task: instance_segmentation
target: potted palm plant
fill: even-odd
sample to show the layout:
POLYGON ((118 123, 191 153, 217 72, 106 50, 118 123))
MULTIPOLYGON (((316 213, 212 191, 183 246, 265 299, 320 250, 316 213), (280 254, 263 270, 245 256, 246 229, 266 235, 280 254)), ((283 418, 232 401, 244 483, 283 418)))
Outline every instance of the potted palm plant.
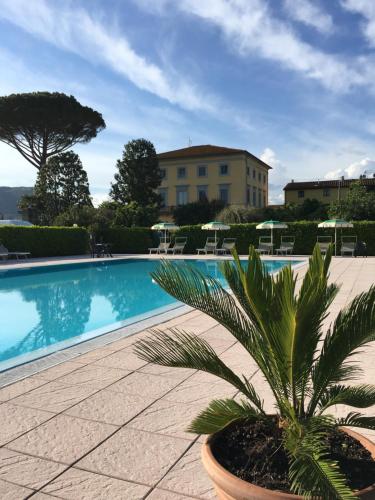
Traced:
POLYGON ((346 405, 355 408, 366 408, 375 404, 375 386, 366 384, 350 386, 347 382, 357 376, 360 370, 352 356, 375 339, 375 287, 359 295, 340 313, 324 335, 323 324, 329 307, 338 291, 338 285, 328 283, 332 247, 324 259, 316 246, 298 291, 296 275, 289 265, 275 275, 270 275, 254 249, 250 247, 248 264, 245 268, 234 251, 233 260, 222 262, 221 270, 232 293, 227 290, 219 282, 187 264, 163 261, 152 277, 163 289, 179 300, 211 316, 227 329, 248 352, 255 362, 272 392, 275 406, 275 414, 266 414, 263 402, 249 378, 235 374, 220 358, 204 339, 190 333, 174 330, 167 332, 153 331, 150 337, 136 343, 135 352, 144 360, 166 366, 198 369, 217 376, 232 384, 239 393, 234 399, 215 400, 194 419, 188 429, 195 433, 209 435, 202 450, 203 463, 215 486, 219 499, 299 498, 303 497, 329 499, 375 498, 375 445, 362 436, 347 428, 375 429, 375 418, 353 410, 340 419, 329 413, 333 406, 346 405))

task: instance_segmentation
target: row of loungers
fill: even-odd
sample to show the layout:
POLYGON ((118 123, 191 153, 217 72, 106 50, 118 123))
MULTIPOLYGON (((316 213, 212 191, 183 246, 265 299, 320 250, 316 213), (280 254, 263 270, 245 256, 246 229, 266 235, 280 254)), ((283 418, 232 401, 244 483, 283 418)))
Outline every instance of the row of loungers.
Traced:
MULTIPOLYGON (((208 237, 204 247, 196 249, 198 254, 210 254, 222 255, 229 254, 235 246, 236 242, 236 238, 224 238, 221 247, 218 247, 218 241, 213 237, 208 237)), ((159 254, 163 253, 168 254, 182 254, 187 242, 187 237, 176 237, 172 247, 170 242, 161 242, 158 247, 149 248, 149 252, 159 254)), ((341 239, 341 255, 350 255, 354 256, 358 250, 358 246, 356 236, 348 236, 341 239)), ((276 255, 292 255, 294 250, 295 238, 292 236, 282 236, 281 239, 280 247, 274 250, 276 255)), ((258 248, 255 250, 262 255, 269 255, 273 253, 273 245, 269 237, 260 237, 258 248)), ((332 243, 330 237, 317 237, 317 242, 322 254, 325 254, 332 243)), ((361 254, 365 254, 366 245, 362 241, 363 251, 361 254)))
POLYGON ((7 248, 4 245, 0 244, 0 259, 8 259, 14 257, 18 260, 21 258, 27 259, 30 255, 30 252, 9 252, 7 248))

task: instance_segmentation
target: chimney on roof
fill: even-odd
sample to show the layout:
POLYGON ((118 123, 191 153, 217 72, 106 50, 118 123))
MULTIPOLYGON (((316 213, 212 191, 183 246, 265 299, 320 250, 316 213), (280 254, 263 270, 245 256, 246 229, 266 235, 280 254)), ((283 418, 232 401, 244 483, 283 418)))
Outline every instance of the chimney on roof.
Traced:
MULTIPOLYGON (((291 183, 294 183, 294 179, 291 179, 291 183)), ((374 176, 375 178, 375 173, 374 176)))
POLYGON ((344 175, 342 175, 341 178, 342 182, 344 179, 344 175))

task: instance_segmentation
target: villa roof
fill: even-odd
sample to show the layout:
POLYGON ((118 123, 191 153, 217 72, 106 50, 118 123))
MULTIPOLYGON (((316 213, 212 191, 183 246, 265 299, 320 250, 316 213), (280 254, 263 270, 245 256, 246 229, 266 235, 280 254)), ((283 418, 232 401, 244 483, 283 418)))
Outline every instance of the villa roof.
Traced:
POLYGON ((268 169, 273 168, 267 164, 257 157, 246 150, 212 145, 198 145, 170 151, 158 154, 159 160, 172 160, 188 158, 192 158, 216 156, 229 156, 239 154, 246 155, 256 161, 260 164, 268 169))
POLYGON ((349 187, 352 183, 360 181, 363 185, 368 186, 375 186, 375 178, 363 178, 361 179, 341 179, 317 181, 301 182, 290 182, 284 187, 284 191, 311 189, 333 188, 344 187, 349 187))

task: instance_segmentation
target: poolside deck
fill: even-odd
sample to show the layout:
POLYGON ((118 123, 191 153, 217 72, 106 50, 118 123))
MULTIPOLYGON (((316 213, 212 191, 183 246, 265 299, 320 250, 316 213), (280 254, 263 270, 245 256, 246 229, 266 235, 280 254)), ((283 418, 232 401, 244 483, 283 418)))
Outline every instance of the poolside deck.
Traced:
MULTIPOLYGON (((144 363, 132 353, 132 344, 147 333, 142 331, 126 338, 119 331, 117 340, 82 354, 72 347, 73 358, 0 389, 0 411, 2 425, 0 435, 0 498, 10 500, 28 498, 39 500, 55 497, 69 499, 124 499, 177 500, 214 498, 212 486, 200 463, 200 445, 203 438, 184 432, 186 425, 212 398, 235 395, 232 386, 209 375, 186 369, 171 369, 144 363)), ((272 402, 268 391, 250 358, 228 333, 212 319, 196 311, 190 311, 159 325, 163 329, 177 325, 207 339, 231 368, 251 376, 266 402, 266 409, 272 409, 272 402)), ((331 308, 327 325, 344 305, 375 282, 375 259, 334 258, 331 268, 331 279, 343 285, 331 308)), ((374 347, 362 353, 360 359, 365 370, 364 381, 370 383, 375 381, 374 347)), ((302 277, 306 265, 297 271, 302 277)), ((375 433, 367 432, 368 436, 375 438, 375 433)))

